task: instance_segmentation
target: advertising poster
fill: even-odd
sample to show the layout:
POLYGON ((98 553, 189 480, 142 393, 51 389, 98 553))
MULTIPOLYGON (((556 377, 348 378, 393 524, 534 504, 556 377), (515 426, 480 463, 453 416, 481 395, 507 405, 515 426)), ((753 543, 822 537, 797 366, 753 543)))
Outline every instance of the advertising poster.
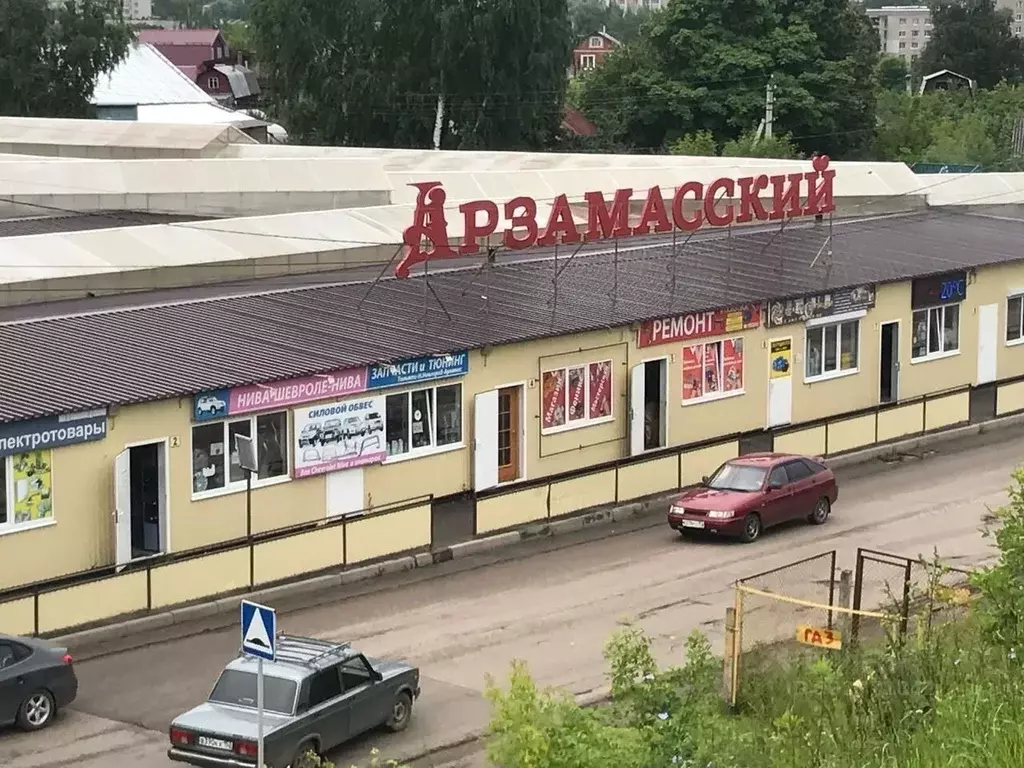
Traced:
POLYGON ((568 369, 568 418, 569 422, 582 420, 587 418, 585 393, 586 383, 586 368, 581 367, 568 369))
POLYGON ((761 323, 761 304, 747 304, 735 308, 698 312, 693 312, 678 316, 644 321, 639 329, 637 343, 640 348, 651 346, 714 336, 757 328, 761 323))
POLYGON ((792 343, 791 339, 783 339, 770 341, 770 379, 776 379, 787 378, 791 376, 792 362, 792 343))
POLYGON ((296 443, 294 477, 301 478, 381 462, 387 458, 384 418, 385 408, 385 395, 373 397, 361 397, 294 410, 294 430, 296 443))
POLYGON ((683 347, 682 354, 682 377, 683 401, 699 398, 703 395, 703 358, 704 344, 698 344, 683 347))
POLYGON ((565 369, 542 372, 542 429, 548 429, 565 425, 566 421, 565 404, 566 373, 565 369))
POLYGON ((13 511, 15 524, 48 519, 52 513, 51 452, 47 450, 38 450, 16 455, 13 461, 13 482, 14 498, 13 511))
POLYGON ((854 311, 872 309, 875 304, 875 285, 866 284, 825 293, 807 295, 783 300, 775 300, 768 303, 765 321, 766 326, 771 328, 854 311))
POLYGON ((719 378, 721 369, 720 350, 719 343, 705 345, 704 354, 704 395, 719 393, 722 389, 722 383, 719 378))
POLYGON ((722 345, 722 372, 724 388, 726 392, 743 390, 743 342, 742 338, 723 340, 722 345))
POLYGON ((611 414, 611 361, 604 361, 590 364, 589 369, 590 393, 590 419, 608 418, 611 414))

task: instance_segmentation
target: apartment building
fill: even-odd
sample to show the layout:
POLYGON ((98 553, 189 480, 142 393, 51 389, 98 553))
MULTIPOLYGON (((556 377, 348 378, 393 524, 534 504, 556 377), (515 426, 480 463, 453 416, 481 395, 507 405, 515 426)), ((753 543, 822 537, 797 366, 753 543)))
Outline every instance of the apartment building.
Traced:
MULTIPOLYGON (((122 0, 122 6, 124 11, 124 15, 127 20, 136 21, 151 19, 153 17, 152 8, 152 0, 122 0)), ((64 0, 49 0, 51 6, 57 6, 63 3, 64 0)))
POLYGON ((924 48, 931 35, 932 25, 929 7, 922 5, 906 6, 885 6, 865 11, 878 30, 881 50, 886 53, 902 56, 909 62, 913 62, 924 48))

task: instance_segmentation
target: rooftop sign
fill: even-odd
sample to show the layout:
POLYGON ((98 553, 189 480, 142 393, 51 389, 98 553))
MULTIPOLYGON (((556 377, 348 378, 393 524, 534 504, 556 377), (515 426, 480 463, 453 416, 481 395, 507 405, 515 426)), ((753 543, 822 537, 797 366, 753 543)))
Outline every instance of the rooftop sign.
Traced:
MULTIPOLYGON (((546 224, 540 225, 537 199, 521 195, 502 203, 501 212, 510 223, 501 233, 503 246, 512 250, 640 236, 677 230, 692 232, 705 227, 720 227, 756 221, 779 221, 795 217, 824 214, 835 211, 833 192, 834 170, 829 169, 829 157, 822 155, 812 159, 812 172, 716 179, 707 185, 690 180, 676 189, 669 206, 659 186, 649 188, 638 223, 630 224, 629 208, 633 189, 618 189, 609 202, 600 191, 586 192, 587 221, 585 231, 578 231, 566 193, 555 197, 546 224), (770 199, 762 201, 761 194, 771 189, 770 199)), ((407 277, 411 268, 419 263, 478 254, 481 241, 498 232, 499 204, 485 199, 460 204, 458 210, 464 221, 463 243, 455 247, 450 241, 445 211, 446 193, 440 181, 411 183, 418 191, 412 224, 404 230, 405 255, 394 271, 397 277, 407 277)))

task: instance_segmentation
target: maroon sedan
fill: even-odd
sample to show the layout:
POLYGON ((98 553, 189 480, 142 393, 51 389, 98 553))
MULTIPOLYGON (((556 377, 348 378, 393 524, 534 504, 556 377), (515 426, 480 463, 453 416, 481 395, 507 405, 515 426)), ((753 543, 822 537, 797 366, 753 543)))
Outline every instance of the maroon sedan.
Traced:
POLYGON ((839 493, 833 472, 818 459, 786 454, 757 453, 748 454, 724 463, 710 478, 705 477, 701 485, 688 490, 673 500, 668 513, 669 526, 683 534, 692 531, 703 531, 737 537, 748 543, 756 540, 765 528, 795 519, 805 519, 814 524, 824 524, 839 493))

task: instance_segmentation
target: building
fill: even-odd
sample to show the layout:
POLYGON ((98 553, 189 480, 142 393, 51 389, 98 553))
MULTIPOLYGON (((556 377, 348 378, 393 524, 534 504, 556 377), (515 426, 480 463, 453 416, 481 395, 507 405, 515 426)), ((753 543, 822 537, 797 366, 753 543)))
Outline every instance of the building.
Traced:
POLYGON ((653 10, 661 9, 667 5, 668 0, 608 0, 609 4, 617 5, 627 11, 634 11, 642 8, 653 10))
POLYGON ((997 9, 1008 11, 1010 15, 1011 32, 1018 37, 1024 36, 1024 2, 1021 0, 995 0, 995 5, 997 9))
MULTIPOLYGON (((147 20, 152 18, 152 0, 122 0, 124 14, 126 19, 132 21, 140 21, 147 20)), ((63 0, 49 0, 51 6, 55 7, 63 4, 63 0)))
MULTIPOLYGON (((194 140, 177 160, 57 160, 64 142, 87 140, 65 123, 18 121, 24 142, 45 155, 0 157, 9 200, 0 236, 0 380, 0 626, 11 632, 52 632, 433 548, 687 485, 737 454, 766 449, 834 455, 891 440, 1024 411, 1024 344, 1021 174, 947 174, 937 183, 895 163, 836 163, 750 159, 345 149, 194 140), (413 265, 407 279, 392 277, 421 255, 422 235, 458 250, 447 261, 413 265), (530 197, 539 227, 504 216, 514 195, 530 197), (599 239, 583 246, 546 239, 556 229, 567 239, 593 230, 599 239), (239 444, 256 443, 250 494, 239 444), (511 243, 491 259, 467 246, 484 240, 511 243), (666 232, 661 222, 690 228, 685 239, 666 232), (263 202, 258 215, 239 214, 247 200, 263 202), (130 219, 127 211, 149 205, 149 218, 130 219), (403 238, 415 244, 395 266, 403 238), (822 190, 831 169, 834 196, 822 190)), ((150 145, 157 126, 125 123, 120 138, 134 150, 150 145)), ((0 119, 0 153, 12 131, 0 119)))
POLYGON ((931 36, 932 26, 929 6, 911 6, 885 6, 877 8, 867 9, 866 13, 878 30, 882 52, 903 57, 909 62, 915 61, 931 36))
POLYGON ((603 30, 594 32, 579 41, 573 51, 573 62, 571 70, 574 75, 594 68, 600 65, 609 53, 620 46, 620 42, 603 30))
POLYGON ((151 45, 176 66, 194 83, 223 106, 244 108, 254 106, 258 100, 260 90, 256 75, 239 61, 228 45, 220 31, 216 29, 141 29, 139 33, 139 42, 151 45))

